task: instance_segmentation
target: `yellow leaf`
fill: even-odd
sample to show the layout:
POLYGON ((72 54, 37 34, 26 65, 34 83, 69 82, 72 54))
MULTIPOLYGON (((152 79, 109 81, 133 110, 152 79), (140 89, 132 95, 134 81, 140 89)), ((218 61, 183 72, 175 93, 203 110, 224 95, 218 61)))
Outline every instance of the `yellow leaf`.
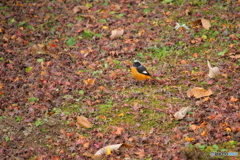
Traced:
POLYGON ((106 155, 110 155, 111 154, 111 150, 108 146, 106 149, 106 155))
POLYGON ((225 131, 229 133, 230 131, 231 133, 231 130, 228 126, 226 129, 225 127, 225 131))
POLYGON ((101 27, 104 29, 108 29, 108 27, 106 26, 101 27))
POLYGON ((122 113, 118 114, 119 117, 123 117, 124 115, 124 113, 122 113))
POLYGON ((183 139, 188 142, 194 141, 195 139, 194 138, 186 137, 183 139))

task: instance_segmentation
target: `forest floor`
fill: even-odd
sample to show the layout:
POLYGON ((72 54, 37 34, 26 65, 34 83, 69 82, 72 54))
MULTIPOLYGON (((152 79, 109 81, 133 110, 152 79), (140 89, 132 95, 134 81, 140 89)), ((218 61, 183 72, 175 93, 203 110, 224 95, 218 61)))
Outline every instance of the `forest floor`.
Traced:
POLYGON ((149 160, 170 159, 174 160, 193 159, 239 159, 240 141, 240 68, 240 1, 225 0, 221 1, 203 1, 193 0, 189 2, 169 0, 160 1, 122 0, 110 1, 95 0, 91 1, 71 0, 36 0, 16 1, 0 2, 0 136, 0 156, 4 159, 56 160, 61 159, 110 159, 115 160, 140 159, 149 160), (132 77, 130 69, 135 59, 139 59, 151 74, 154 79, 140 82, 132 77), (178 120, 176 115, 184 106, 189 108, 178 120), (212 152, 222 154, 222 156, 213 155, 212 152), (230 153, 239 155, 231 156, 224 155, 230 153))

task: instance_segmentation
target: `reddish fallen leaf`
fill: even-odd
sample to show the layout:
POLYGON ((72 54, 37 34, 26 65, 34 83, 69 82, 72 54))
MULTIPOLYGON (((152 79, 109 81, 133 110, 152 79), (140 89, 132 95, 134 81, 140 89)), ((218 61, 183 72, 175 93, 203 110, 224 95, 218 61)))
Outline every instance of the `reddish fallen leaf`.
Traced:
POLYGON ((52 47, 56 47, 57 45, 50 43, 48 44, 52 47))

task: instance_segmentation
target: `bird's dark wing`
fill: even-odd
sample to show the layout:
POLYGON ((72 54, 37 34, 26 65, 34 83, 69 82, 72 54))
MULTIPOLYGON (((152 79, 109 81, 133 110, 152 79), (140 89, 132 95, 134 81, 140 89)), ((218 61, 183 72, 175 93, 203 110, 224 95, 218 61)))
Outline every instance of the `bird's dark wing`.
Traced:
POLYGON ((138 67, 137 66, 137 71, 142 74, 146 75, 151 76, 143 65, 142 65, 138 67))

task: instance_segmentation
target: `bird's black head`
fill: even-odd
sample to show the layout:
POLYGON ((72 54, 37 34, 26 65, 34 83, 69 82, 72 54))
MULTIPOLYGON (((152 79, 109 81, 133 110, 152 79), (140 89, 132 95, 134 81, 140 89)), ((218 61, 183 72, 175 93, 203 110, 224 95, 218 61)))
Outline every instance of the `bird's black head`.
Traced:
POLYGON ((133 67, 140 67, 141 65, 140 61, 136 60, 134 60, 133 67))

